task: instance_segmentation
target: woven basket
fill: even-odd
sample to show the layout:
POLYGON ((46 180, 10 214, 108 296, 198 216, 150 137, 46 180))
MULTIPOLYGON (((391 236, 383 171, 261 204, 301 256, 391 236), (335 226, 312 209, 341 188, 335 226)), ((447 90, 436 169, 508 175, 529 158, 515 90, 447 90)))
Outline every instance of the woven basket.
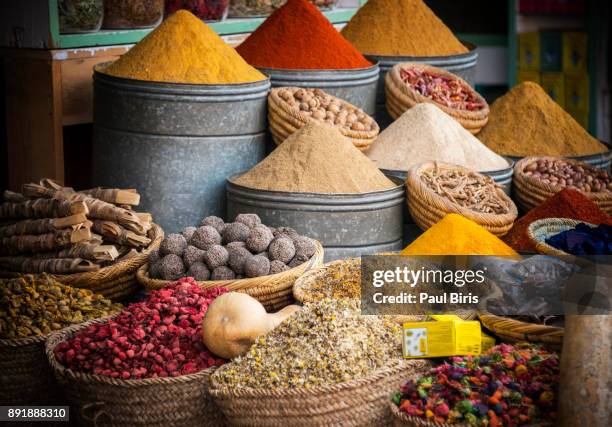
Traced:
POLYGON ((494 315, 489 313, 479 313, 478 317, 483 326, 499 337, 504 341, 512 343, 525 341, 535 343, 544 344, 551 348, 557 350, 561 349, 564 331, 564 328, 560 327, 531 323, 526 322, 506 317, 494 315))
POLYGON ((390 425, 391 419, 387 404, 391 392, 402 384, 408 376, 412 375, 417 371, 425 371, 431 364, 424 360, 416 360, 406 361, 402 360, 365 377, 338 384, 302 389, 274 390, 264 389, 218 388, 213 384, 210 392, 215 402, 221 409, 231 425, 240 426, 255 426, 259 427, 274 426, 282 427, 291 426, 378 426, 390 425))
MULTIPOLYGON (((544 183, 540 180, 525 174, 525 170, 528 165, 539 160, 554 160, 559 159, 554 157, 527 157, 518 161, 514 167, 513 188, 513 194, 517 203, 522 210, 527 211, 539 205, 566 187, 556 186, 544 183)), ((583 194, 596 204, 601 209, 608 214, 612 215, 612 191, 605 191, 603 192, 583 192, 583 194)), ((570 159, 562 159, 573 165, 581 166, 585 169, 597 169, 591 166, 586 163, 570 159)))
POLYGON ((60 343, 69 339, 91 324, 106 322, 109 318, 96 320, 52 334, 47 340, 45 348, 47 360, 64 391, 71 406, 72 415, 76 416, 79 425, 110 426, 144 426, 148 427, 187 426, 223 426, 226 421, 208 394, 210 383, 210 376, 215 370, 212 368, 193 374, 177 377, 124 380, 98 375, 76 372, 66 368, 56 360, 53 350, 60 343))
POLYGON ((544 218, 546 219, 537 220, 530 224, 527 230, 527 234, 530 240, 534 245, 538 253, 560 257, 571 260, 575 258, 575 256, 558 249, 550 245, 545 242, 546 239, 562 232, 575 228, 578 224, 583 223, 591 227, 597 227, 597 225, 581 221, 564 218, 544 218))
MULTIPOLYGON (((216 287, 225 287, 232 291, 244 292, 260 301, 268 311, 281 309, 293 302, 293 285, 297 278, 309 270, 322 264, 324 255, 323 247, 318 241, 316 251, 310 260, 296 267, 276 274, 252 278, 228 280, 208 281, 201 281, 197 283, 204 289, 210 289, 216 287)), ((153 279, 148 276, 148 262, 138 269, 137 274, 137 279, 145 288, 148 291, 160 289, 172 282, 159 279, 153 279)))
POLYGON ((420 103, 431 103, 437 106, 463 126, 467 130, 473 134, 477 133, 487 124, 489 112, 489 107, 486 101, 465 81, 458 76, 442 69, 427 65, 418 63, 398 63, 387 74, 385 78, 385 89, 387 110, 393 119, 397 119, 402 114, 409 109, 420 103), (422 95, 413 89, 400 78, 400 71, 404 68, 412 68, 451 78, 457 80, 469 90, 479 101, 484 103, 484 108, 477 111, 462 110, 450 107, 436 102, 429 98, 422 95))
POLYGON ((419 177, 424 170, 436 168, 443 169, 457 169, 469 172, 473 171, 463 167, 439 163, 428 162, 413 166, 408 172, 406 182, 408 207, 411 215, 415 222, 421 229, 426 230, 450 213, 457 213, 477 223, 492 233, 497 236, 503 236, 511 229, 518 214, 517 208, 512 201, 504 192, 502 188, 497 188, 498 197, 507 202, 510 208, 508 213, 502 214, 493 214, 477 212, 454 203, 448 199, 437 194, 429 188, 419 177))
MULTIPOLYGON (((272 89, 268 98, 268 116, 270 132, 275 143, 279 145, 289 136, 305 125, 305 124, 314 119, 306 115, 304 112, 288 107, 287 103, 278 95, 279 90, 288 90, 295 92, 301 88, 296 87, 285 87, 272 89)), ((380 132, 379 126, 374 121, 374 128, 370 131, 355 131, 339 127, 338 128, 343 135, 352 141, 355 147, 363 151, 368 149, 380 132)), ((362 110, 343 100, 332 96, 332 98, 336 99, 343 105, 362 112, 362 110)))
POLYGON ((393 420, 392 426, 395 427, 470 427, 466 424, 462 423, 461 424, 455 423, 451 424, 447 423, 441 423, 431 420, 425 419, 420 417, 410 416, 400 411, 397 405, 390 401, 388 404, 393 420))
POLYGON ((53 373, 47 362, 45 352, 45 341, 48 336, 38 336, 19 339, 0 339, 0 405, 24 405, 61 403, 62 392, 55 380, 53 373))
MULTIPOLYGON (((164 237, 164 231, 156 224, 152 224, 153 226, 149 233, 151 242, 147 248, 137 255, 102 268, 96 271, 70 274, 47 274, 53 279, 63 284, 73 287, 90 290, 95 293, 100 294, 107 298, 115 301, 123 299, 134 294, 139 289, 139 284, 136 278, 136 270, 147 262, 148 254, 153 250, 158 249, 164 237)), ((0 277, 17 277, 22 273, 8 272, 0 272, 0 277)))

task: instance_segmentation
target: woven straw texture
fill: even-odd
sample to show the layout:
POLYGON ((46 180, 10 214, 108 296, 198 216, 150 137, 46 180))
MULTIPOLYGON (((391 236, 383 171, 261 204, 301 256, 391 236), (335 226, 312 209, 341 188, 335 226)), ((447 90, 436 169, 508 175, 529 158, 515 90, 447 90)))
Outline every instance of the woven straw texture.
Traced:
POLYGON ((467 130, 473 134, 476 134, 488 123, 489 107, 485 100, 465 81, 458 76, 442 69, 418 63, 401 63, 395 65, 387 74, 385 78, 385 85, 386 103, 387 109, 392 118, 396 119, 409 109, 420 103, 431 103, 437 106, 463 126, 467 130), (457 80, 469 90, 479 101, 484 103, 484 108, 476 111, 462 110, 456 108, 452 108, 436 102, 431 99, 420 94, 402 80, 400 75, 400 71, 406 68, 411 68, 426 72, 451 78, 457 80))
MULTIPOLYGON (((261 302, 267 310, 278 310, 292 303, 293 301, 293 292, 292 290, 295 280, 307 271, 322 264, 324 255, 323 247, 317 242, 317 248, 315 253, 311 259, 304 263, 291 269, 276 274, 252 278, 228 280, 210 281, 201 281, 197 283, 204 289, 210 289, 216 287, 225 287, 232 291, 237 291, 246 293, 261 302)), ((153 279, 148 276, 148 263, 139 268, 137 274, 137 279, 144 286, 147 291, 154 290, 162 288, 172 282, 159 279, 153 279)))
POLYGON ((426 170, 437 168, 441 170, 448 169, 456 169, 468 172, 474 172, 459 166, 428 162, 413 166, 408 172, 406 182, 408 207, 414 221, 421 229, 426 230, 439 221, 446 215, 450 213, 457 213, 475 222, 497 236, 504 236, 511 228, 518 215, 518 210, 512 201, 504 192, 502 188, 497 188, 497 195, 509 205, 509 211, 504 214, 492 214, 478 212, 461 206, 444 197, 437 194, 426 185, 420 178, 421 174, 426 170))
POLYGON ((305 389, 276 390, 260 389, 234 389, 211 387, 210 393, 232 426, 256 426, 260 427, 273 426, 283 427, 290 426, 386 426, 391 424, 391 417, 386 404, 391 392, 405 382, 406 378, 418 371, 424 371, 430 366, 430 362, 423 360, 399 361, 368 376, 342 383, 305 389))
POLYGON ((527 234, 530 240, 534 245, 538 253, 560 257, 571 260, 575 258, 575 256, 558 249, 550 245, 545 242, 546 239, 567 230, 575 228, 580 222, 592 227, 596 227, 595 224, 564 218, 544 218, 546 219, 537 220, 530 224, 527 230, 527 234))
MULTIPOLYGON (((134 294, 139 288, 139 284, 136 278, 136 270, 147 262, 148 254, 153 250, 158 249, 164 237, 164 231, 156 224, 152 224, 152 228, 148 234, 152 241, 147 248, 137 255, 100 269, 96 271, 63 275, 57 274, 49 274, 50 277, 63 284, 78 288, 87 289, 116 301, 121 300, 134 294)), ((15 277, 20 275, 20 273, 8 272, 1 272, 0 277, 15 277)))
MULTIPOLYGON (((558 160, 558 158, 552 157, 527 157, 518 161, 514 167, 513 188, 514 199, 522 210, 527 211, 539 205, 565 187, 555 186, 545 183, 540 180, 525 174, 526 169, 530 164, 539 160, 558 160)), ((612 215, 612 191, 604 191, 602 192, 583 192, 583 194, 596 204, 605 212, 612 215)), ((596 169, 586 163, 570 159, 564 159, 564 161, 577 166, 581 166, 586 170, 596 169)))
POLYGON ((71 406, 71 416, 75 416, 79 425, 93 425, 97 427, 110 426, 145 426, 149 427, 186 426, 224 426, 223 416, 208 394, 210 383, 210 376, 215 370, 211 368, 194 374, 169 378, 157 378, 130 380, 115 379, 110 377, 77 372, 67 369, 56 360, 53 350, 58 344, 71 338, 77 333, 91 324, 105 322, 109 318, 96 320, 52 334, 47 340, 45 349, 48 362, 65 393, 71 406))
MULTIPOLYGON (((275 143, 279 145, 289 136, 313 119, 302 111, 289 107, 286 102, 278 94, 280 90, 289 90, 294 92, 300 89, 296 87, 284 87, 272 89, 269 95, 268 109, 269 129, 275 143)), ((367 150, 377 137, 380 131, 378 124, 373 120, 374 128, 370 131, 354 131, 338 126, 338 128, 343 135, 351 140, 355 147, 363 151, 367 150)), ((343 105, 359 111, 365 114, 362 110, 343 100, 332 96, 343 105)))
POLYGON ((38 336, 19 339, 0 339, 0 405, 35 404, 55 403, 60 402, 62 393, 56 382, 52 371, 48 364, 45 353, 45 342, 46 336, 38 336))
POLYGON ((479 313, 478 317, 484 327, 488 329, 504 341, 513 343, 525 341, 535 343, 545 344, 550 347, 560 351, 564 332, 564 328, 559 327, 525 322, 518 320, 488 313, 479 313))
POLYGON ((398 406, 392 402, 388 403, 393 420, 392 427, 469 427, 468 425, 463 423, 459 424, 440 423, 432 420, 428 420, 423 418, 411 416, 407 415, 406 413, 400 412, 398 406))

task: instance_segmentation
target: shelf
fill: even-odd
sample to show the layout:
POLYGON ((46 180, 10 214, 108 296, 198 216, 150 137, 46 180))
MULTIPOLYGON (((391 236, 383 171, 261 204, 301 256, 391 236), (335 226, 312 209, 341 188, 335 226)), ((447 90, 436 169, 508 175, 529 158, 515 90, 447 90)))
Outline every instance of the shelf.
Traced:
MULTIPOLYGON (((83 34, 58 34, 56 48, 73 48, 130 44, 136 43, 148 34, 152 29, 142 29, 140 30, 103 30, 95 33, 83 34)), ((253 31, 263 22, 265 18, 244 18, 240 19, 228 19, 224 21, 211 23, 209 25, 220 35, 229 35, 234 34, 249 33, 253 31)), ((357 9, 353 8, 339 9, 323 12, 326 17, 334 24, 343 23, 348 22, 355 13, 357 9)))

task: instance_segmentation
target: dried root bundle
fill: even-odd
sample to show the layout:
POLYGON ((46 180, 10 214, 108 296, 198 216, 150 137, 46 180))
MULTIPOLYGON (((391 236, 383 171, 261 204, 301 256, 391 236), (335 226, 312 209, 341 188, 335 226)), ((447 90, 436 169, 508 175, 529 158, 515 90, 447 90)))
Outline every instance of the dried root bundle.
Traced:
POLYGON ((139 205, 140 201, 140 196, 135 189, 108 189, 99 187, 94 189, 84 190, 80 192, 100 200, 117 205, 125 205, 129 207, 139 205))
POLYGON ((92 261, 97 263, 104 262, 110 262, 115 260, 119 257, 119 253, 117 249, 114 245, 102 245, 84 242, 57 251, 34 254, 33 257, 41 259, 60 258, 79 258, 92 261))
POLYGON ((126 229, 115 223, 110 221, 93 220, 93 230, 104 238, 110 241, 118 244, 137 248, 146 246, 150 243, 150 239, 148 237, 142 236, 126 229))

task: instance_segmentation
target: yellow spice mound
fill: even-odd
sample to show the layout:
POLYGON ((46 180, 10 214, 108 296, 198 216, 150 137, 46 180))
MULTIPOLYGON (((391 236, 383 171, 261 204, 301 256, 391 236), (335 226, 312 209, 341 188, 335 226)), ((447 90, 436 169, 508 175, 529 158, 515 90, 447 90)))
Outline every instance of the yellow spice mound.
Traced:
POLYGON ((606 151, 607 147, 591 136, 588 132, 554 101, 547 94, 536 82, 525 82, 516 86, 503 96, 499 98, 491 105, 488 123, 477 136, 480 140, 492 150, 502 155, 523 156, 576 156, 593 154, 606 151))
POLYGON ((476 223, 458 214, 449 214, 432 226, 413 242, 401 251, 400 255, 483 255, 514 256, 518 255, 513 249, 487 230, 476 223))
POLYGON ((369 0, 353 17, 342 31, 342 35, 346 37, 360 52, 367 54, 398 56, 443 56, 460 54, 468 51, 466 47, 455 37, 451 31, 433 12, 422 0, 369 0))
POLYGON ((265 80, 265 76, 246 62, 233 48, 229 46, 209 27, 188 11, 180 10, 171 16, 118 60, 100 71, 113 76, 124 78, 158 82, 204 84, 229 84, 244 83, 265 80))

